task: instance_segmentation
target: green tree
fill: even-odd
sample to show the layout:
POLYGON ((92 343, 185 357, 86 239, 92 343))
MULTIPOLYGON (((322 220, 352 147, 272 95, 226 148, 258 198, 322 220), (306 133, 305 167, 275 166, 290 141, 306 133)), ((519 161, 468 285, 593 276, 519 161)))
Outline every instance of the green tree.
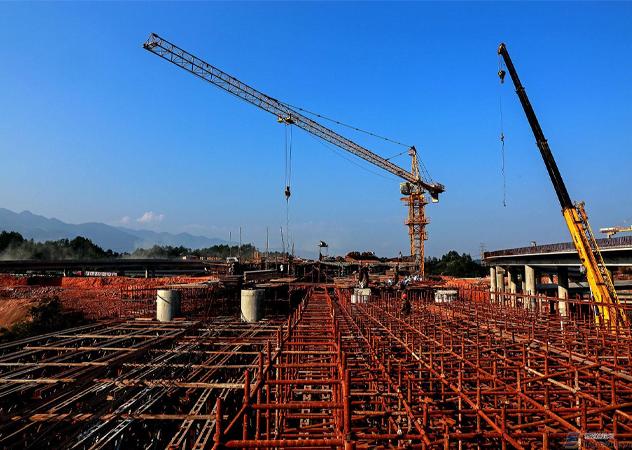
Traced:
POLYGON ((49 260, 76 259, 97 259, 114 258, 120 255, 112 250, 105 251, 99 246, 95 244, 89 239, 79 236, 71 240, 67 239, 60 239, 56 241, 36 242, 32 239, 26 240, 18 232, 9 232, 3 231, 0 235, 0 255, 6 259, 26 259, 49 260))
POLYGON ((461 256, 455 251, 450 251, 439 260, 435 257, 425 259, 425 270, 427 275, 432 275, 436 276, 441 275, 458 277, 462 278, 469 277, 480 277, 485 275, 485 268, 478 263, 472 260, 471 255, 463 253, 461 256))
POLYGON ((3 230, 0 234, 0 252, 2 252, 8 248, 12 246, 18 246, 22 244, 25 240, 21 234, 13 231, 9 232, 3 230))

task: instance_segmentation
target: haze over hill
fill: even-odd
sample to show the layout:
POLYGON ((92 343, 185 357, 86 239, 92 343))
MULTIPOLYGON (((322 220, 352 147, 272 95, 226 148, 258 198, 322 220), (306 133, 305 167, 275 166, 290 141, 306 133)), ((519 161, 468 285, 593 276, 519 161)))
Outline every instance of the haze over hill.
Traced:
POLYGON ((26 238, 41 242, 49 240, 70 239, 80 236, 90 239, 93 243, 105 249, 110 249, 116 252, 132 252, 137 248, 147 248, 157 245, 183 246, 190 248, 204 248, 222 244, 228 244, 228 241, 217 238, 210 238, 203 236, 196 236, 186 233, 173 234, 165 232, 158 233, 150 230, 137 230, 121 227, 116 227, 100 223, 92 222, 80 224, 69 224, 54 218, 48 218, 34 214, 26 210, 19 214, 4 208, 0 208, 0 231, 16 231, 26 238))

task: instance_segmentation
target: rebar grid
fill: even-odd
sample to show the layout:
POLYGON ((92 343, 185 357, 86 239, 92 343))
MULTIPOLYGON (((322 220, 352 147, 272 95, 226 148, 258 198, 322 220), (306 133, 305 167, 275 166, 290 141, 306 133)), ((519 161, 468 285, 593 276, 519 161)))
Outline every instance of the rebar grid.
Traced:
POLYGON ((5 448, 176 448, 204 448, 212 439, 215 428, 215 403, 217 398, 236 403, 237 391, 243 389, 247 370, 256 368, 261 352, 271 340, 276 338, 282 319, 253 324, 239 323, 230 318, 218 318, 207 328, 200 322, 181 321, 162 323, 147 321, 108 322, 103 324, 64 331, 0 346, 0 402, 2 409, 0 424, 0 447, 5 448))
MULTIPOLYGON (((445 448, 451 448, 454 442, 460 448, 560 448, 572 432, 586 437, 586 433, 614 433, 614 441, 620 444, 631 439, 629 412, 631 407, 629 338, 602 332, 594 327, 571 321, 562 325, 557 320, 516 308, 487 303, 457 302, 449 304, 416 303, 410 316, 403 315, 399 304, 382 298, 374 304, 352 306, 360 313, 353 317, 367 334, 377 329, 381 333, 370 338, 371 344, 378 352, 393 353, 393 348, 403 353, 397 360, 396 374, 402 381, 398 387, 410 398, 417 399, 416 419, 421 419, 427 432, 433 436, 433 447, 442 439, 445 448)), ((608 443, 592 441, 595 449, 608 443)))
POLYGON ((563 322, 553 313, 482 300, 435 303, 425 290, 407 291, 413 307, 409 316, 402 311, 399 291, 377 291, 367 304, 351 304, 350 290, 315 284, 297 309, 287 317, 274 317, 255 324, 239 322, 233 317, 220 317, 207 321, 114 321, 67 330, 0 346, 0 448, 168 448, 172 449, 237 448, 313 448, 528 449, 558 449, 578 437, 586 448, 623 447, 632 441, 632 379, 630 375, 630 337, 604 332, 587 320, 567 316, 563 322))

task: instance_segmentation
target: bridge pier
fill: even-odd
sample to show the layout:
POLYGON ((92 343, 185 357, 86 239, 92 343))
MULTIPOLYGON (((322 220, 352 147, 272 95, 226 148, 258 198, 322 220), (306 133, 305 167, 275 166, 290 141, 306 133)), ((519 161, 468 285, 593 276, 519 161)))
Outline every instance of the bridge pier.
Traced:
MULTIPOLYGON (((536 296, 536 279, 535 268, 531 266, 525 265, 525 293, 529 295, 536 296)), ((529 309, 533 312, 537 307, 537 300, 534 298, 529 298, 527 302, 529 309)))
POLYGON ((512 306, 517 307, 517 270, 514 266, 507 267, 508 286, 510 294, 509 298, 512 306))
POLYGON ((504 303, 505 297, 502 293, 506 292, 505 287, 505 270, 501 267, 497 267, 496 270, 496 276, 497 292, 499 292, 498 298, 499 302, 504 303))
POLYGON ((558 266, 558 297, 560 300, 558 303, 558 312, 561 317, 567 316, 568 312, 568 303, 561 299, 567 300, 568 298, 569 281, 568 276, 568 267, 564 266, 558 266))
POLYGON ((494 293, 497 289, 496 267, 497 266, 490 266, 490 292, 491 300, 495 300, 496 295, 494 293))

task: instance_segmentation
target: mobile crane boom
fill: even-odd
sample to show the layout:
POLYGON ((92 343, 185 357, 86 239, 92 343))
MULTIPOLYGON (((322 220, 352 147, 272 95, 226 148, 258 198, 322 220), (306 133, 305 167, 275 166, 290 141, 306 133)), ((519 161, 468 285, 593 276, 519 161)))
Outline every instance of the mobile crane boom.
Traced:
POLYGON ((411 243, 411 255, 420 261, 422 275, 423 273, 424 247, 423 242, 426 238, 425 225, 428 223, 425 218, 424 208, 427 203, 423 195, 427 190, 434 202, 438 202, 438 196, 446 190, 442 184, 421 177, 415 146, 410 148, 408 153, 412 158, 412 170, 408 171, 379 156, 363 147, 314 121, 281 102, 260 92, 153 33, 143 46, 147 50, 180 67, 229 93, 277 116, 279 122, 296 126, 365 160, 406 181, 401 188, 406 198, 402 199, 409 208, 409 218, 404 222, 408 226, 411 243))
MULTIPOLYGON (((497 53, 502 56, 534 135, 543 160, 547 169, 562 208, 562 212, 582 264, 586 269, 586 274, 596 305, 596 320, 611 325, 623 324, 627 321, 623 311, 615 307, 619 302, 615 289, 589 225, 583 202, 574 204, 571 200, 551 151, 542 131, 536 116, 507 51, 505 44, 501 43, 497 53)), ((502 83, 506 72, 500 69, 499 74, 502 83)))

